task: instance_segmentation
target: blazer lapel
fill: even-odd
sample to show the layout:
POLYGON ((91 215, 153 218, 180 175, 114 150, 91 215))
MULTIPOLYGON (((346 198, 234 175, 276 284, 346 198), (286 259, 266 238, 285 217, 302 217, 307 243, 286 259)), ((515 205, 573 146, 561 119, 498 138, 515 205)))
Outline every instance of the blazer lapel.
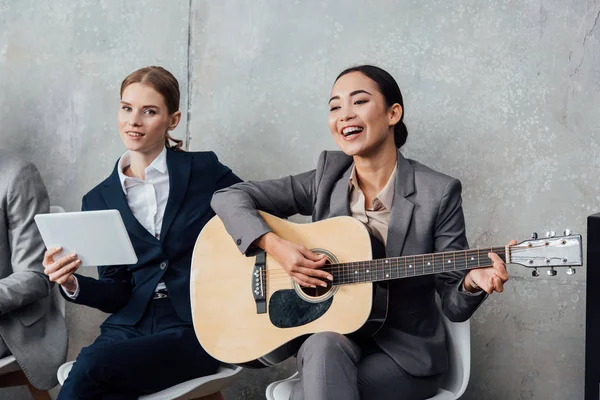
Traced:
POLYGON ((103 197, 109 209, 115 209, 119 211, 128 232, 152 244, 156 244, 157 240, 140 224, 133 214, 128 204, 120 182, 117 170, 118 166, 118 161, 113 172, 101 190, 103 197))
POLYGON ((397 169, 397 174, 393 201, 388 230, 386 253, 387 257, 392 257, 401 255, 413 214, 414 204, 406 198, 414 193, 414 170, 411 164, 404 157, 398 150, 397 169))
POLYGON ((330 212, 329 217, 344 216, 350 216, 351 214, 349 202, 348 198, 349 186, 349 180, 351 175, 352 169, 353 164, 351 163, 340 179, 336 182, 333 188, 331 197, 332 201, 330 207, 330 212))
POLYGON ((186 194, 189 182, 191 168, 192 154, 184 152, 176 152, 172 150, 167 150, 167 162, 169 177, 169 195, 163 218, 160 237, 161 241, 163 241, 175 218, 181 206, 186 194))

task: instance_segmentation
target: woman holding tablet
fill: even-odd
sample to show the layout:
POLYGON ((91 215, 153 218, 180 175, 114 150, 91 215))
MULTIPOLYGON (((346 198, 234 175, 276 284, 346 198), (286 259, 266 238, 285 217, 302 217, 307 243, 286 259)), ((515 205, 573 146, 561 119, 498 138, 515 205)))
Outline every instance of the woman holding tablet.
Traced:
POLYGON ((198 342, 193 331, 189 295, 191 255, 196 238, 207 221, 214 215, 209 203, 214 191, 241 181, 230 169, 219 162, 213 152, 184 152, 181 148, 182 142, 171 137, 168 132, 177 127, 181 117, 179 109, 180 95, 178 81, 171 73, 160 67, 146 67, 132 73, 122 82, 118 123, 120 136, 127 150, 117 162, 112 174, 83 197, 82 210, 119 209, 138 258, 135 265, 98 266, 99 279, 74 274, 81 263, 76 254, 54 258, 62 249, 47 249, 44 260, 45 272, 51 280, 61 285, 61 292, 68 301, 96 308, 111 314, 101 326, 101 333, 94 343, 82 349, 59 395, 59 399, 90 399, 94 398, 135 399, 140 395, 159 391, 181 382, 216 372, 219 363, 205 352, 198 342))

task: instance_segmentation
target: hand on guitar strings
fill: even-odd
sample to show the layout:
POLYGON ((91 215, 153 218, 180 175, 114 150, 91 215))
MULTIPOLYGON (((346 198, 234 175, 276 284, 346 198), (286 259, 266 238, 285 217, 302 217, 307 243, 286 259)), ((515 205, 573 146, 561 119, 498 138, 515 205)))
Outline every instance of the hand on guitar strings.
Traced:
MULTIPOLYGON (((470 270, 464 280, 464 289, 470 292, 476 292, 483 289, 486 293, 491 294, 495 291, 500 293, 503 292, 503 284, 508 281, 509 277, 504 261, 496 253, 490 252, 488 255, 492 262, 492 266, 470 270)), ((511 240, 507 245, 510 246, 517 244, 517 240, 511 240)))
POLYGON ((297 283, 302 286, 316 288, 316 286, 328 287, 324 279, 333 280, 333 276, 327 272, 319 269, 324 266, 327 260, 324 255, 315 254, 305 247, 283 239, 272 232, 268 232, 256 241, 256 245, 261 248, 275 258, 288 275, 297 283))

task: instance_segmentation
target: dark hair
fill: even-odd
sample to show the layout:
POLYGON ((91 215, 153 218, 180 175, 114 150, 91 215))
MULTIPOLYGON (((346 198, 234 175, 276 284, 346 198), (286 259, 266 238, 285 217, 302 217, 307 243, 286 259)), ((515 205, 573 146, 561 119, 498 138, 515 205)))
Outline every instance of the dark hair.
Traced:
MULTIPOLYGON (((179 110, 180 100, 180 93, 178 81, 168 70, 158 66, 149 66, 137 70, 126 77, 121 84, 120 94, 121 98, 126 87, 134 83, 140 83, 150 86, 163 96, 169 114, 173 114, 179 110)), ((183 141, 172 138, 168 132, 165 137, 165 146, 176 151, 183 151, 182 147, 183 141), (172 146, 170 140, 175 143, 172 146)))
POLYGON ((402 115, 399 122, 394 127, 394 141, 397 148, 403 147, 407 139, 408 133, 406 126, 403 121, 404 115, 404 111, 403 98, 399 86, 392 76, 386 71, 378 67, 370 65, 360 65, 346 69, 339 74, 335 81, 339 80, 343 76, 352 72, 359 72, 371 79, 378 85, 379 89, 385 100, 387 107, 390 107, 397 102, 403 109, 402 115))

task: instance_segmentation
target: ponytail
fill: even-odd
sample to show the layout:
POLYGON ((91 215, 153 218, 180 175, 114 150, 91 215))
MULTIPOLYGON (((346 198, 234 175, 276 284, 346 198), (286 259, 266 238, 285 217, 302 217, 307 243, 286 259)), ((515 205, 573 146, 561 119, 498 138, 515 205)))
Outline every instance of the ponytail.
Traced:
POLYGON ((183 144, 183 141, 175 138, 171 137, 169 133, 167 133, 165 137, 165 146, 175 151, 179 151, 181 152, 186 151, 182 148, 183 144), (174 142, 172 145, 170 141, 174 142))

